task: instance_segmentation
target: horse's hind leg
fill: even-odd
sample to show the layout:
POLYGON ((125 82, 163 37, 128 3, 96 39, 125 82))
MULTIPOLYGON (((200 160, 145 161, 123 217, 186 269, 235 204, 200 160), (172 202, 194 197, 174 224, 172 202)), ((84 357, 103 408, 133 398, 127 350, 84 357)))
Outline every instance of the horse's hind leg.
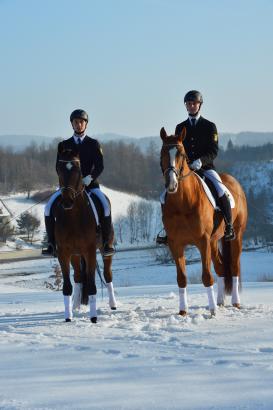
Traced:
POLYGON ((86 263, 86 270, 87 278, 86 276, 88 295, 89 295, 90 313, 90 319, 92 323, 96 323, 97 321, 96 300, 96 294, 97 292, 95 280, 96 262, 96 248, 95 246, 89 250, 88 254, 84 255, 84 256, 86 263))
POLYGON ((61 267, 63 278, 63 290, 64 302, 65 310, 64 314, 66 323, 71 321, 73 316, 72 311, 72 285, 70 279, 70 256, 63 253, 60 248, 58 251, 58 259, 61 267))
POLYGON ((106 283, 108 293, 109 301, 109 305, 112 310, 116 310, 117 306, 116 300, 115 297, 113 284, 112 279, 112 256, 107 257, 103 258, 104 268, 104 276, 106 283))
POLYGON ((239 293, 240 279, 240 258, 242 250, 242 235, 240 231, 239 233, 237 233, 236 239, 231 242, 231 263, 232 281, 232 285, 231 302, 234 307, 240 308, 240 297, 239 293))
POLYGON ((220 252, 219 253, 218 242, 216 239, 215 241, 211 242, 211 255, 215 271, 217 275, 217 305, 220 306, 224 306, 225 302, 225 291, 224 276, 224 272, 222 256, 220 252))

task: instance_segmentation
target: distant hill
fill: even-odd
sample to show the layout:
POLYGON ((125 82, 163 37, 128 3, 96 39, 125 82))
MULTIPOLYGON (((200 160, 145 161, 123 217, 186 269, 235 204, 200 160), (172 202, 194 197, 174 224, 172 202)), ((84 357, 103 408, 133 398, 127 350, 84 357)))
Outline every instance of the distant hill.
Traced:
MULTIPOLYGON (((221 147, 226 148, 227 145, 230 139, 234 145, 240 146, 244 145, 255 146, 259 146, 268 143, 273 143, 273 132, 255 132, 245 131, 247 132, 233 133, 220 133, 220 137, 219 139, 221 147)), ((113 133, 104 133, 100 134, 90 135, 97 139, 103 144, 111 141, 116 142, 121 141, 128 144, 132 143, 139 147, 142 152, 147 152, 147 149, 152 145, 157 150, 159 150, 161 145, 161 140, 159 136, 133 137, 129 137, 124 135, 113 133)), ((46 136, 24 135, 0 135, 0 147, 13 147, 16 151, 24 149, 27 146, 34 142, 38 145, 41 145, 42 143, 49 144, 55 139, 46 136)))
POLYGON ((253 146, 258 146, 263 145, 267 143, 273 143, 273 132, 258 132, 244 131, 246 132, 241 132, 236 134, 226 133, 220 134, 220 144, 225 148, 229 140, 231 140, 234 145, 240 146, 244 145, 253 146))
POLYGON ((38 145, 40 145, 43 143, 48 144, 52 142, 53 138, 48 137, 44 136, 26 135, 0 135, 0 147, 12 147, 17 151, 23 150, 24 148, 34 142, 38 145))

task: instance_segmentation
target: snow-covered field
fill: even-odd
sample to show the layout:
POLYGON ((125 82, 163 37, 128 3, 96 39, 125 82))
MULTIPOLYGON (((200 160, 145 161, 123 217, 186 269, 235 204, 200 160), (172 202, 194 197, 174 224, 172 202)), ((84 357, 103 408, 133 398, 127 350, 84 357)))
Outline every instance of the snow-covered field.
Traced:
MULTIPOLYGON (((16 227, 16 219, 23 213, 27 211, 39 219, 41 222, 40 228, 35 236, 34 245, 41 246, 41 243, 44 237, 45 230, 44 219, 44 211, 45 203, 37 203, 31 199, 27 199, 26 194, 20 193, 15 193, 6 196, 2 195, 1 198, 12 214, 13 219, 12 224, 16 227)), ((136 195, 124 193, 101 186, 101 190, 107 195, 111 202, 112 208, 112 218, 114 223, 119 217, 126 216, 129 205, 133 202, 143 201, 144 199, 136 195)), ((16 246, 15 242, 8 241, 8 243, 1 246, 0 251, 6 251, 13 250, 16 246)), ((25 249, 29 248, 33 248, 33 246, 19 240, 21 247, 25 249)), ((151 201, 151 203, 156 204, 156 201, 151 201)), ((6 209, 2 210, 6 213, 6 209)))
MULTIPOLYGON (((71 323, 64 323, 62 294, 45 289, 42 284, 52 273, 53 261, 49 259, 0 265, 0 358, 0 409, 160 409, 251 409, 273 409, 273 282, 257 282, 265 275, 273 277, 273 254, 264 252, 249 252, 244 254, 242 259, 243 277, 242 310, 237 310, 232 307, 229 300, 227 306, 218 310, 216 317, 211 318, 208 310, 206 292, 201 284, 189 284, 189 315, 185 318, 178 316, 178 300, 175 267, 157 265, 152 254, 146 251, 116 253, 113 266, 118 304, 118 311, 109 311, 105 290, 103 298, 98 285, 98 321, 96 325, 90 323, 87 313, 79 313, 71 323)), ((200 264, 187 266, 190 277, 200 274, 200 264)))

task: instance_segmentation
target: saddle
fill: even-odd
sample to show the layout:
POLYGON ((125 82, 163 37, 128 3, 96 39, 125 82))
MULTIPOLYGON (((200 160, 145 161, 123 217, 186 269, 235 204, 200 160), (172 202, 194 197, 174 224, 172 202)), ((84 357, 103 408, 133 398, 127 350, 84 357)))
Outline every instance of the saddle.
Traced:
MULTIPOLYGON (((219 203, 219 199, 217 191, 213 183, 210 179, 205 177, 203 173, 199 171, 195 171, 195 173, 200 180, 202 184, 204 190, 213 207, 214 207, 216 211, 221 211, 219 203)), ((225 191, 230 203, 231 208, 235 208, 235 202, 232 194, 227 187, 223 184, 225 191)))
MULTIPOLYGON (((93 194, 94 193, 89 193, 85 190, 86 199, 88 202, 90 207, 90 211, 93 213, 95 218, 97 227, 99 227, 101 219, 102 219, 104 215, 104 211, 103 206, 97 195, 93 194)), ((56 210, 59 205, 61 200, 61 196, 57 196, 52 204, 50 212, 51 215, 54 216, 56 210)))

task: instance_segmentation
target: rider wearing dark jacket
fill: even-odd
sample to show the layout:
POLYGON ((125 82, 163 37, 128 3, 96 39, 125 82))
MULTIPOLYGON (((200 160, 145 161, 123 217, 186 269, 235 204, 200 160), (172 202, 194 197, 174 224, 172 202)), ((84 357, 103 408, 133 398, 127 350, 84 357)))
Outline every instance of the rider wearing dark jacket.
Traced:
MULTIPOLYGON (((82 138, 80 143, 76 143, 74 136, 64 141, 63 142, 64 146, 69 149, 69 148, 74 149, 76 144, 79 151, 81 170, 83 177, 90 175, 92 179, 91 183, 85 187, 88 191, 93 188, 99 188, 99 183, 97 179, 102 172, 104 168, 103 159, 103 155, 102 150, 98 141, 86 135, 82 138)), ((56 169, 59 157, 57 154, 56 169)))
MULTIPOLYGON (((180 135, 183 128, 186 127, 186 136, 183 142, 184 147, 189 160, 189 167, 193 170, 211 181, 218 194, 218 204, 223 214, 226 226, 224 236, 227 241, 235 239, 235 234, 232 223, 232 215, 230 203, 225 191, 225 188, 218 173, 215 170, 213 162, 217 155, 218 151, 218 135, 216 125, 204 118, 200 114, 200 110, 203 103, 203 98, 200 92, 195 90, 191 90, 184 96, 184 102, 189 115, 187 119, 176 126, 175 134, 180 135)), ((157 243, 167 243, 167 237, 158 236, 157 243)))
MULTIPOLYGON (((86 135, 86 130, 88 122, 88 115, 84 110, 78 109, 73 111, 70 117, 70 121, 74 131, 74 135, 70 138, 62 142, 65 147, 73 150, 77 145, 79 152, 82 176, 83 176, 82 180, 88 193, 93 193, 98 197, 102 204, 104 209, 104 214, 100 221, 103 245, 103 256, 110 256, 114 254, 114 250, 110 244, 113 234, 112 220, 111 218, 110 205, 104 194, 102 192, 99 187, 99 183, 97 179, 104 169, 103 160, 103 155, 102 150, 98 141, 86 135)), ((42 251, 43 254, 48 255, 52 255, 56 254, 56 250, 54 230, 55 228, 55 220, 50 211, 52 205, 55 199, 60 195, 60 191, 56 191, 52 196, 45 208, 45 223, 48 239, 48 248, 42 251)), ((58 153, 57 156, 56 167, 59 159, 58 153)))
POLYGON ((213 162, 217 155, 218 151, 218 136, 217 129, 215 124, 200 116, 195 126, 192 126, 189 118, 176 126, 175 134, 179 135, 184 127, 186 128, 186 136, 183 142, 184 147, 190 162, 192 162, 200 158, 202 163, 202 169, 206 170, 211 169, 215 169, 213 162))

